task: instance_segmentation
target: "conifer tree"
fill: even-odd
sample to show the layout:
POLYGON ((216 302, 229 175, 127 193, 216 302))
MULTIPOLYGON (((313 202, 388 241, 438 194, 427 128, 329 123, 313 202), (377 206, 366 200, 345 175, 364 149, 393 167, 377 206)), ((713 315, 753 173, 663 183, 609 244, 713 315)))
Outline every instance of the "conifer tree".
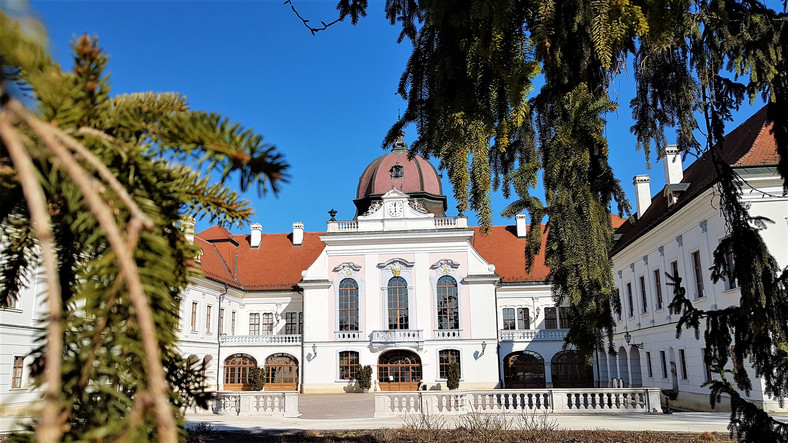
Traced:
POLYGON ((213 222, 229 225, 245 222, 251 213, 249 205, 227 186, 228 179, 240 178, 240 187, 277 192, 288 167, 279 153, 259 136, 219 115, 190 110, 185 97, 175 93, 144 93, 112 96, 106 67, 108 59, 95 38, 85 35, 73 42, 74 68, 64 72, 30 31, 40 31, 40 26, 29 20, 21 23, 0 11, 0 244, 0 303, 18 297, 36 269, 43 269, 47 298, 46 335, 34 354, 34 381, 44 387, 42 414, 29 438, 42 442, 96 440, 175 441, 183 437, 182 418, 186 406, 207 404, 202 363, 182 358, 176 348, 180 295, 196 272, 188 265, 197 252, 179 229, 184 216, 207 217, 213 222))
MULTIPOLYGON (((686 155, 708 153, 714 164, 728 236, 714 252, 713 278, 735 278, 741 285, 740 305, 717 311, 698 311, 678 291, 671 307, 682 314, 678 327, 700 328, 700 320, 706 319, 707 359, 723 376, 721 381, 711 383, 711 404, 715 404, 723 393, 731 396, 731 430, 747 441, 785 441, 788 437, 785 425, 771 418, 739 395, 752 387, 744 366, 749 358, 768 395, 779 399, 788 395, 788 311, 785 307, 787 271, 780 269, 756 229, 766 221, 752 218, 741 201, 737 174, 719 156, 726 123, 744 99, 760 96, 769 103, 767 118, 773 123, 784 193, 788 192, 788 4, 778 11, 757 0, 596 0, 590 1, 520 0, 444 2, 435 0, 390 0, 384 10, 391 23, 402 23, 400 41, 407 37, 414 48, 399 85, 399 93, 408 100, 408 109, 383 141, 388 145, 403 126, 414 122, 419 132, 413 151, 439 157, 452 182, 460 211, 468 207, 477 211, 483 228, 490 224, 489 192, 501 184, 506 198, 511 185, 518 197, 503 213, 510 216, 525 209, 532 217, 525 260, 529 267, 541 244, 540 220, 549 216, 546 257, 557 296, 569 301, 572 317, 567 340, 588 358, 607 341, 612 345, 612 312, 620 309, 620 301, 612 297, 613 283, 608 255, 612 242, 609 215, 612 200, 623 213, 629 210, 607 160, 608 151, 603 133, 605 113, 614 108, 606 89, 631 56, 636 80, 636 96, 630 104, 635 123, 631 129, 649 161, 652 146, 660 152, 666 145, 665 131, 675 128, 678 147, 686 155), (545 83, 530 101, 525 100, 538 66, 545 83), (529 194, 543 169, 544 202, 529 194), (733 382, 724 377, 724 366, 734 356, 733 382), (737 263, 729 270, 724 255, 732 251, 737 263), (696 138, 699 128, 706 137, 704 142, 696 138)), ((338 3, 339 21, 349 16, 354 23, 366 13, 366 0, 343 0, 338 3)))

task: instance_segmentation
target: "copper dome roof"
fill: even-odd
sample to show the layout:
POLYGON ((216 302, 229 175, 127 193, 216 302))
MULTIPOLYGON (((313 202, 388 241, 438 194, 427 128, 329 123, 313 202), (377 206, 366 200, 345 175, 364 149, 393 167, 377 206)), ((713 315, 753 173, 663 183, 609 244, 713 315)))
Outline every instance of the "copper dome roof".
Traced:
POLYGON ((368 197, 382 195, 395 188, 408 194, 417 193, 424 193, 439 196, 443 194, 439 175, 432 164, 419 155, 414 155, 412 159, 408 158, 409 154, 406 146, 400 138, 391 152, 377 158, 365 169, 359 180, 356 199, 363 199, 368 197))

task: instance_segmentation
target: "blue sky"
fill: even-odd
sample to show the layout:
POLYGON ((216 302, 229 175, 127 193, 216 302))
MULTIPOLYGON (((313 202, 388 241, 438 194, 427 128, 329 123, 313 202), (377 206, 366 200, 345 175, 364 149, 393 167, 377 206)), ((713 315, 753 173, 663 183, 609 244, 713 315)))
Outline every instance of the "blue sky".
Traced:
MULTIPOLYGON (((291 178, 276 198, 271 193, 260 199, 255 191, 246 194, 256 212, 251 221, 262 223, 264 232, 288 232, 296 221, 304 222, 306 231, 324 231, 329 209, 335 208, 341 221, 354 217, 353 202, 359 178, 367 164, 387 151, 381 149, 381 140, 405 104, 395 95, 397 83, 412 48, 407 41, 397 45, 398 27, 389 25, 384 16, 382 0, 370 2, 368 13, 356 26, 341 22, 313 37, 283 1, 220 2, 216 1, 131 2, 117 1, 98 2, 34 1, 31 6, 48 28, 52 54, 67 68, 71 68, 69 41, 85 32, 96 35, 110 57, 111 85, 114 94, 148 91, 173 91, 185 94, 192 108, 218 112, 262 135, 267 142, 276 146, 291 165, 291 178)), ((665 185, 660 161, 648 172, 644 154, 635 150, 635 140, 628 130, 632 123, 628 104, 632 96, 631 73, 624 73, 611 92, 620 109, 608 116, 607 130, 613 167, 630 201, 634 204, 633 176, 650 172, 652 195, 665 185)), ((335 1, 293 1, 302 16, 316 23, 336 19, 335 1)), ((457 214, 448 181, 444 172, 443 191, 449 198, 448 216, 457 214)), ((742 122, 758 108, 746 106, 737 113, 730 129, 742 122)), ((493 199, 495 215, 508 205, 499 193, 493 199)), ((406 128, 406 142, 415 139, 415 127, 406 128)), ((495 224, 513 224, 513 220, 496 215, 495 224)), ((208 227, 207 220, 198 221, 198 231, 208 227)), ((475 214, 467 213, 470 224, 476 224, 475 214)), ((247 228, 233 227, 232 232, 243 233, 247 228)))

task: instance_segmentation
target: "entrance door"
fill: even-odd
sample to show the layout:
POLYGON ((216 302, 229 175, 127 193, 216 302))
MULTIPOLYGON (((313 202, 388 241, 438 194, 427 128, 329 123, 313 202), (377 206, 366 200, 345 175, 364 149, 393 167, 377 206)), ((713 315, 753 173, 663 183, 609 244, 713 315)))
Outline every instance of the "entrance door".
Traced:
POLYGON ((266 372, 266 378, 265 391, 293 391, 297 390, 298 378, 298 362, 292 355, 281 353, 269 356, 266 360, 265 366, 266 372))
POLYGON ((414 391, 418 389, 418 385, 422 378, 422 371, 420 358, 414 352, 397 350, 384 353, 380 357, 378 363, 378 369, 379 385, 382 391, 414 391))
POLYGON ((250 368, 257 368, 257 361, 252 356, 245 354, 235 354, 230 356, 225 360, 224 367, 224 382, 223 386, 224 390, 233 391, 240 391, 244 389, 249 380, 249 372, 250 368))
POLYGON ((543 358, 538 354, 524 351, 522 352, 515 352, 506 356, 504 360, 504 381, 506 389, 535 388, 545 388, 545 364, 543 358))

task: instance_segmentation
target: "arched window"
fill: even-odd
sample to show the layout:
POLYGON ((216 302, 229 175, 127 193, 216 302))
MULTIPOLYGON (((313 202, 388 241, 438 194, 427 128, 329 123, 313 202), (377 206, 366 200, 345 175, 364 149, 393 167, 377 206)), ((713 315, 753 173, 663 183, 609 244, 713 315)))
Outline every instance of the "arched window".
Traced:
POLYGON ((358 310, 359 303, 358 296, 358 286, 355 280, 349 278, 345 278, 340 282, 339 291, 339 316, 339 331, 359 331, 358 310))
POLYGON ((408 329, 408 291, 407 282, 401 277, 394 277, 389 280, 388 287, 388 329, 408 329))
POLYGON ((448 369, 450 364, 455 363, 460 364, 460 350, 448 349, 439 351, 439 379, 448 379, 448 369))
POLYGON ((447 330, 459 329, 458 291, 456 280, 450 276, 442 276, 437 283, 437 301, 438 329, 447 330))
POLYGON ((418 389, 418 384, 422 379, 422 372, 421 361, 418 355, 410 351, 402 350, 394 350, 382 354, 378 360, 378 376, 379 386, 382 391, 412 391, 418 389))
POLYGON ((235 354, 230 356, 225 360, 224 367, 224 389, 227 390, 239 391, 243 389, 244 384, 248 384, 249 373, 249 369, 253 367, 257 367, 257 361, 252 357, 245 354, 235 354))
POLYGON ((519 351, 507 355, 504 359, 504 380, 506 389, 535 388, 543 388, 546 386, 545 377, 545 363, 543 357, 537 353, 529 351, 519 351))
POLYGON ((298 377, 298 362, 292 355, 284 353, 278 353, 270 356, 266 359, 265 367, 266 373, 266 382, 265 391, 291 391, 297 389, 298 377))
POLYGON ((339 376, 340 380, 358 380, 358 371, 360 367, 359 362, 359 353, 354 351, 343 351, 339 353, 339 376))

